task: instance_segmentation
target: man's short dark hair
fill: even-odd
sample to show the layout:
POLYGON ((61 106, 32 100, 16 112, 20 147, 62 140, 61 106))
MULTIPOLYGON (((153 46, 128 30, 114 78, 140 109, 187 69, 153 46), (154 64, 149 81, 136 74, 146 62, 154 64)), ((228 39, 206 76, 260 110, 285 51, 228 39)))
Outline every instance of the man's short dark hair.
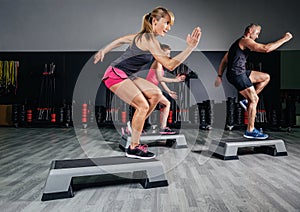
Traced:
POLYGON ((260 27, 260 25, 255 23, 252 23, 248 25, 245 29, 244 33, 248 33, 252 27, 260 27))

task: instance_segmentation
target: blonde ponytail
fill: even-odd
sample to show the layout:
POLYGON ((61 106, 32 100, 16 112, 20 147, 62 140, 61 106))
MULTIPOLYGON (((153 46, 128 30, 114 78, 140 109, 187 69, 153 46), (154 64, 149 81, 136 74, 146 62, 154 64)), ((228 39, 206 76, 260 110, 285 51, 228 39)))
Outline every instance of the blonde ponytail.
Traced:
POLYGON ((140 38, 141 40, 142 35, 145 34, 146 39, 149 40, 152 38, 153 38, 152 31, 153 33, 152 22, 153 18, 155 18, 157 20, 166 16, 167 14, 170 18, 170 24, 173 25, 174 23, 174 18, 175 20, 174 14, 170 11, 163 7, 156 7, 153 11, 144 15, 143 18, 142 27, 140 31, 137 36, 138 41, 140 38))

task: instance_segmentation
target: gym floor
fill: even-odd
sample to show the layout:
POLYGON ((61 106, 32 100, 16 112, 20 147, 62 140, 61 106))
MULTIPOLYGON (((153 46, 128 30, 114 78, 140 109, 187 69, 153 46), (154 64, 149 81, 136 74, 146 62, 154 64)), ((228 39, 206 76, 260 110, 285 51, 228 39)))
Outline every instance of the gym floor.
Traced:
POLYGON ((120 132, 110 128, 96 129, 56 128, 14 128, 2 127, 0 131, 0 205, 1 211, 73 211, 182 211, 300 211, 300 128, 293 128, 291 132, 284 131, 278 132, 266 132, 277 138, 284 139, 289 156, 274 157, 266 154, 252 152, 251 149, 240 151, 239 160, 232 160, 224 161, 214 157, 207 151, 207 141, 223 133, 223 137, 237 138, 244 132, 239 130, 227 131, 207 131, 192 129, 181 129, 181 133, 185 134, 188 144, 188 148, 182 149, 169 148, 160 144, 154 145, 149 148, 155 152, 164 165, 169 186, 149 189, 145 189, 138 183, 128 183, 82 188, 77 190, 73 198, 45 201, 41 200, 51 161, 57 159, 69 159, 118 155, 125 155, 119 147, 120 132))

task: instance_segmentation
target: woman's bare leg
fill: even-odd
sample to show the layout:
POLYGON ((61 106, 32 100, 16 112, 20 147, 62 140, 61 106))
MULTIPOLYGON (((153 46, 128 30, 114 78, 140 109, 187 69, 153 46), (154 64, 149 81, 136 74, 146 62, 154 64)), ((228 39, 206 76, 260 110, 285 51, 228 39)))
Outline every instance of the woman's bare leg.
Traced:
POLYGON ((167 120, 169 115, 170 107, 170 103, 168 99, 164 96, 162 96, 161 100, 158 102, 164 106, 162 110, 162 116, 161 129, 162 129, 166 128, 167 124, 167 120))
POLYGON ((140 90, 144 95, 148 101, 149 103, 149 109, 146 118, 148 118, 153 111, 160 100, 163 96, 161 91, 157 86, 150 82, 142 78, 136 78, 133 82, 140 90))
POLYGON ((148 81, 141 78, 138 78, 134 80, 127 79, 111 87, 110 90, 128 104, 134 107, 135 111, 131 123, 132 130, 131 143, 131 147, 133 148, 138 145, 139 145, 140 141, 140 136, 146 119, 151 113, 157 104, 160 99, 162 95, 160 89, 156 86, 148 81))
POLYGON ((147 114, 149 110, 149 104, 147 100, 143 94, 139 89, 130 79, 127 79, 123 81, 122 82, 112 86, 110 90, 114 93, 121 99, 128 104, 134 107, 135 109, 131 124, 132 124, 131 146, 133 148, 141 143, 140 142, 140 137, 143 127, 144 122, 146 118, 147 114))

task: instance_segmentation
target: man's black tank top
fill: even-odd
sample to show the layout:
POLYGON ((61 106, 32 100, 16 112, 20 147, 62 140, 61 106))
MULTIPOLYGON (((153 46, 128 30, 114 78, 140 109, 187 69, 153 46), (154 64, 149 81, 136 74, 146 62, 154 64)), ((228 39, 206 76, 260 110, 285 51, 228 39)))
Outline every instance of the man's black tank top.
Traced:
POLYGON ((243 50, 239 47, 239 41, 243 38, 240 38, 234 42, 231 46, 228 52, 228 57, 227 72, 227 76, 230 77, 235 77, 243 73, 245 73, 246 69, 246 65, 248 56, 250 52, 250 50, 246 48, 247 49, 243 50))

